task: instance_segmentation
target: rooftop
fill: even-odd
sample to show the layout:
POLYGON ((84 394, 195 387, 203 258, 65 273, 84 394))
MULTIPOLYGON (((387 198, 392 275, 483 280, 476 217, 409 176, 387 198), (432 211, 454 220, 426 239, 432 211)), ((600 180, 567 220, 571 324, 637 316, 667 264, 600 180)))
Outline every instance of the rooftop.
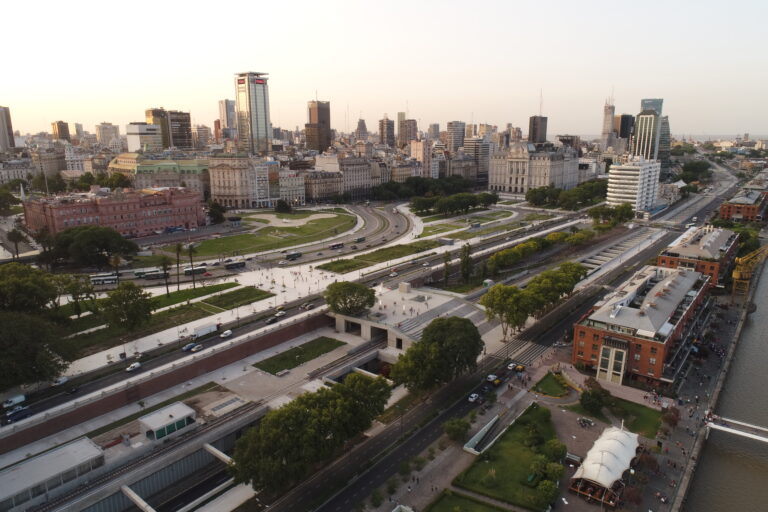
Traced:
POLYGON ((749 190, 743 189, 733 197, 729 200, 725 202, 729 204, 751 205, 755 204, 759 202, 762 196, 760 192, 753 190, 749 190))
POLYGON ((719 260, 723 254, 735 243, 736 237, 736 233, 730 230, 708 226, 701 227, 691 227, 667 247, 663 254, 675 254, 681 257, 696 259, 702 259, 719 260))
POLYGON ((0 471, 0 499, 7 498, 54 477, 59 474, 65 472, 102 455, 102 450, 90 438, 83 437, 20 462, 0 471))
POLYGON ((182 418, 196 415, 193 409, 181 402, 176 402, 139 418, 140 423, 149 430, 157 430, 164 427, 169 424, 177 421, 182 418))
POLYGON ((672 331, 680 316, 701 290, 704 281, 701 273, 684 269, 672 269, 648 265, 644 267, 610 294, 602 301, 596 304, 596 308, 586 321, 591 324, 597 323, 612 330, 651 339, 664 341, 672 331))

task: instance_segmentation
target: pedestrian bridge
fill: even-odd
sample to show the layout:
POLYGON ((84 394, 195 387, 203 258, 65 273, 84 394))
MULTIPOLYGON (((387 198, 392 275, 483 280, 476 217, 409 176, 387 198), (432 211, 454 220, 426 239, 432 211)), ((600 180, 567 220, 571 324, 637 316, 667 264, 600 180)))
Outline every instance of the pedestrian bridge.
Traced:
POLYGON ((723 417, 711 416, 705 424, 707 431, 707 437, 711 429, 717 430, 760 441, 768 443, 768 428, 755 425, 723 417))

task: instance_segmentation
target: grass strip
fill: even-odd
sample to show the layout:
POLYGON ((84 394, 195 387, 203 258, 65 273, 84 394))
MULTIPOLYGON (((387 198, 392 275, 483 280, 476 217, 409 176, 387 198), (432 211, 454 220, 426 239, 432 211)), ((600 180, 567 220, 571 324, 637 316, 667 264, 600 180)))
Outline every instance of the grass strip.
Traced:
POLYGON ((260 300, 274 296, 274 293, 266 291, 250 286, 246 286, 236 290, 218 295, 205 300, 204 304, 213 306, 224 310, 231 309, 260 300))
POLYGON ((344 342, 328 337, 322 336, 315 339, 259 362, 253 364, 253 366, 269 373, 275 374, 281 371, 294 368, 308 361, 312 360, 345 344, 344 342))
POLYGON ((334 272, 343 273, 373 265, 379 263, 407 256, 432 249, 441 245, 437 240, 421 240, 412 243, 382 248, 367 254, 363 254, 350 259, 341 259, 320 265, 317 268, 334 272))

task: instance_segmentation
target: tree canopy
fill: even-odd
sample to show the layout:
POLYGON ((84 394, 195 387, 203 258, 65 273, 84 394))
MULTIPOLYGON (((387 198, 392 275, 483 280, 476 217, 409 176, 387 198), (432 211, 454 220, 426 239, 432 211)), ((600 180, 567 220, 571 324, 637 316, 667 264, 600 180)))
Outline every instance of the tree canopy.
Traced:
POLYGON ((375 379, 354 373, 347 376, 342 383, 310 393, 305 393, 278 409, 270 411, 257 426, 250 429, 237 441, 230 470, 237 482, 250 484, 256 490, 280 491, 301 480, 317 465, 337 454, 346 441, 369 428, 374 418, 382 413, 391 392, 386 380, 380 377, 375 379))
POLYGON ((547 207, 556 207, 571 210, 576 210, 596 203, 605 199, 607 191, 607 180, 591 180, 581 184, 574 188, 569 190, 564 190, 550 186, 529 189, 525 197, 527 202, 534 206, 547 207))
POLYGON ((373 306, 375 302, 375 294, 374 290, 362 284, 344 281, 330 284, 324 293, 324 297, 332 312, 352 316, 357 315, 367 310, 373 306))
POLYGON ((71 261, 76 265, 87 266, 93 266, 100 268, 110 265, 110 261, 113 256, 124 256, 134 254, 138 251, 137 245, 131 241, 125 239, 118 232, 111 228, 98 226, 80 226, 65 230, 55 236, 53 250, 52 260, 56 262, 71 261))
POLYGON ((0 266, 0 310, 36 314, 41 313, 53 306, 58 295, 57 290, 49 273, 43 271, 21 263, 11 263, 0 266))
POLYGON ((141 325, 149 321, 153 308, 151 295, 132 282, 121 282, 116 289, 108 292, 107 297, 102 304, 102 312, 109 325, 123 328, 129 331, 133 331, 141 325))
POLYGON ((226 208, 219 203, 215 201, 210 201, 208 213, 211 219, 212 223, 217 224, 224 222, 225 216, 226 208))
POLYGON ((413 343, 392 368, 391 377, 396 383, 403 384, 411 390, 429 390, 443 383, 449 382, 464 372, 475 368, 477 359, 483 348, 483 342, 477 328, 469 319, 452 316, 434 319, 423 331, 420 341, 413 343))
POLYGON ((372 196, 374 199, 387 201, 401 199, 409 199, 415 196, 447 196, 472 190, 474 183, 458 175, 454 175, 439 179, 419 177, 409 177, 402 183, 391 181, 372 188, 372 196))
POLYGON ((519 329, 524 325, 529 315, 528 309, 524 307, 523 294, 524 292, 515 286, 509 286, 501 284, 496 284, 487 291, 480 300, 480 304, 485 307, 486 316, 492 320, 494 319, 500 322, 502 330, 502 341, 508 341, 509 329, 519 329))

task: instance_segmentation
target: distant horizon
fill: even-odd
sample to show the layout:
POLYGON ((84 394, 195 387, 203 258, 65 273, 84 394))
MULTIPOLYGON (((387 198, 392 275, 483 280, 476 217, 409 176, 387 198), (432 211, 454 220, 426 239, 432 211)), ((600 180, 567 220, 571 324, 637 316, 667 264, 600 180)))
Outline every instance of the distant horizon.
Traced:
MULTIPOLYGON (((549 119, 549 133, 600 133, 604 101, 613 96, 617 114, 638 114, 642 98, 663 98, 672 134, 719 134, 768 133, 767 67, 759 64, 765 41, 762 24, 768 13, 768 3, 753 0, 742 1, 738 10, 750 13, 736 22, 726 23, 719 3, 709 0, 693 3, 649 0, 639 5, 592 0, 576 4, 550 1, 489 2, 471 23, 466 17, 466 4, 453 0, 435 4, 394 0, 384 9, 337 0, 319 4, 305 0, 292 2, 290 12, 277 3, 250 3, 238 0, 214 8, 172 0, 162 2, 136 1, 127 6, 91 2, 68 4, 44 0, 34 8, 35 24, 6 23, 4 37, 13 47, 6 57, 0 104, 10 108, 14 129, 24 133, 50 132, 52 121, 80 122, 89 133, 102 121, 119 125, 124 134, 126 123, 144 120, 144 109, 157 107, 190 112, 193 123, 213 127, 220 99, 234 99, 234 75, 253 68, 269 74, 271 125, 291 130, 307 123, 307 102, 315 98, 331 102, 331 126, 342 132, 352 132, 361 116, 372 132, 386 112, 392 120, 399 111, 408 112, 424 132, 431 122, 444 126, 452 120, 505 126, 508 122, 527 131, 528 117, 542 111, 549 119), (291 21, 289 34, 283 23, 263 22, 246 31, 237 25, 251 18, 291 21), (218 24, 213 14, 238 17, 231 25, 218 24), (51 45, 55 34, 70 34, 54 49, 51 45), (158 23, 148 23, 147 12, 158 23)), ((27 18, 31 9, 18 1, 3 7, 7 20, 27 18)))

